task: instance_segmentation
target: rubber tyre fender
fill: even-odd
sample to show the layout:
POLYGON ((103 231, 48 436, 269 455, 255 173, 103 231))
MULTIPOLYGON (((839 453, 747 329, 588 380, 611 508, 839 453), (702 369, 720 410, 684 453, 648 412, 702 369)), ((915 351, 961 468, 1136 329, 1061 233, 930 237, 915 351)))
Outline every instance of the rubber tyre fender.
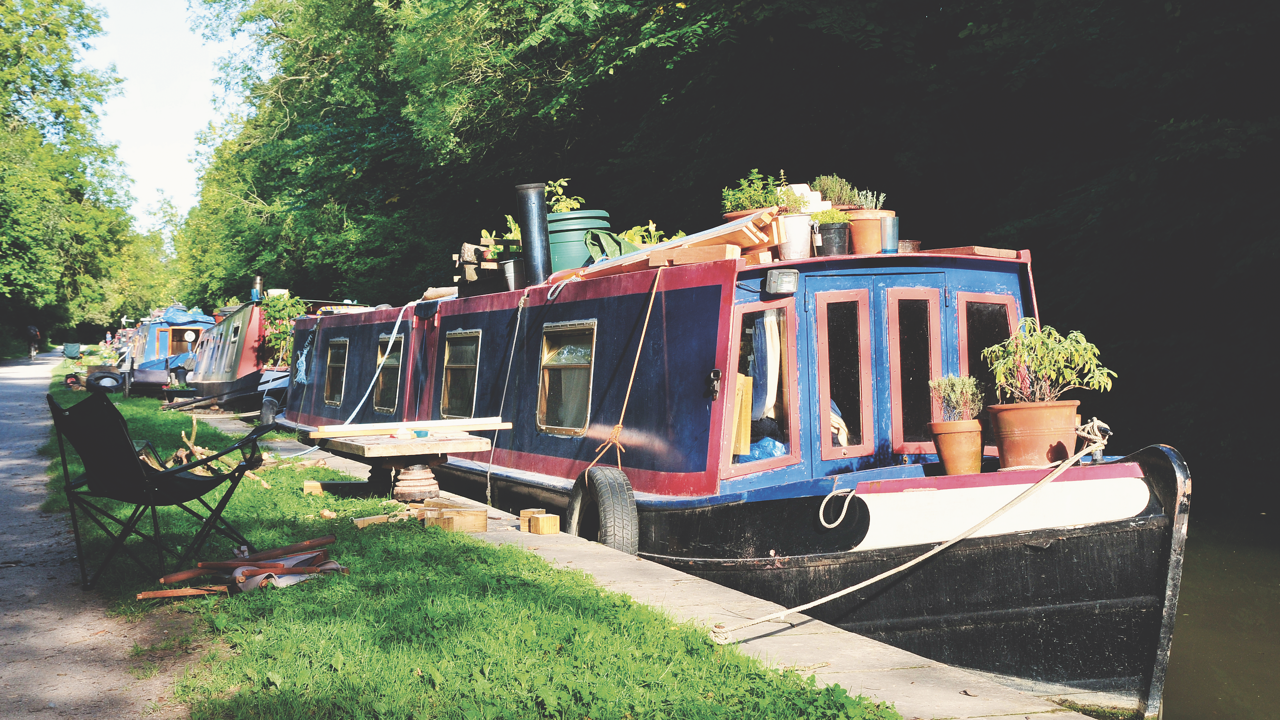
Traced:
POLYGON ((633 488, 625 473, 616 468, 594 467, 575 483, 567 508, 568 534, 584 536, 581 530, 592 527, 590 512, 594 509, 598 519, 598 542, 616 550, 633 555, 638 553, 640 528, 633 488))
POLYGON ((260 418, 261 425, 267 425, 275 423, 280 409, 278 401, 270 396, 264 396, 260 418))
POLYGON ((120 373, 108 371, 99 371, 90 374, 87 378, 85 384, 89 390, 111 393, 118 392, 122 390, 124 386, 124 378, 120 373))

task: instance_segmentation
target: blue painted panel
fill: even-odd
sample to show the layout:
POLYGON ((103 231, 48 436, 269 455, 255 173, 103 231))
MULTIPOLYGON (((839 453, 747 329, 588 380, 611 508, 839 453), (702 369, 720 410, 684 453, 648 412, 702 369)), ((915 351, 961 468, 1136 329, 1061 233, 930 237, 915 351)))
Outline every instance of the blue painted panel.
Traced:
MULTIPOLYGON (((313 366, 309 371, 309 385, 303 388, 292 387, 289 400, 289 408, 308 407, 314 415, 331 420, 336 424, 344 423, 359 406, 352 423, 368 423, 391 422, 404 419, 406 402, 404 395, 407 364, 402 356, 397 404, 393 412, 382 412, 374 409, 372 393, 370 389, 378 364, 378 342, 381 335, 390 335, 396 323, 392 320, 383 322, 339 327, 327 327, 322 320, 314 337, 310 342, 312 346, 311 359, 313 366), (329 405, 322 400, 327 367, 329 342, 336 339, 348 340, 347 360, 343 391, 339 406, 329 405)), ((407 346, 411 323, 407 312, 400 324, 398 335, 407 346)), ((308 343, 304 333, 295 333, 295 343, 301 340, 304 348, 308 343)))

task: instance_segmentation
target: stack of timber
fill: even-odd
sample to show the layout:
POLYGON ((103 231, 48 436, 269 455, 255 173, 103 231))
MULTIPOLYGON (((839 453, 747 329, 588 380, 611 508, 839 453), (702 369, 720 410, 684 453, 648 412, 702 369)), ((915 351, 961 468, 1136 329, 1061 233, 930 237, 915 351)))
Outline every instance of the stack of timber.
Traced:
POLYGON ((566 270, 553 274, 547 282, 554 283, 567 280, 605 277, 663 266, 673 266, 743 258, 748 266, 774 262, 773 248, 782 243, 785 238, 776 206, 696 234, 645 247, 640 250, 615 258, 599 262, 585 268, 566 270))
POLYGON ((260 587, 271 583, 271 578, 286 575, 306 575, 335 571, 347 574, 347 569, 331 561, 328 550, 323 548, 336 542, 336 535, 322 537, 225 561, 199 562, 195 568, 170 573, 158 579, 161 585, 170 585, 213 575, 217 584, 197 587, 176 588, 138 593, 138 600, 221 594, 245 590, 250 577, 268 576, 251 584, 260 587))
POLYGON ((500 263, 509 260, 519 260, 522 256, 522 247, 518 241, 505 240, 500 244, 492 237, 482 237, 479 244, 465 243, 461 245, 460 252, 454 255, 455 267, 460 273, 453 278, 457 284, 460 297, 506 290, 508 282, 500 263))

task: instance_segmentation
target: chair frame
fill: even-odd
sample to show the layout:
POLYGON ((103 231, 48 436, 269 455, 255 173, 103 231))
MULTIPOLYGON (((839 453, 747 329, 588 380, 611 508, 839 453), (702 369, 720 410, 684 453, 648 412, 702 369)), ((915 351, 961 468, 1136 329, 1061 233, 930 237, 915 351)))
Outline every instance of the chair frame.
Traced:
MULTIPOLYGON (((155 570, 125 543, 132 536, 136 536, 155 547, 157 552, 158 577, 165 574, 165 554, 176 558, 175 566, 181 567, 194 559, 214 531, 251 552, 257 551, 244 536, 221 516, 246 472, 262 465, 257 441, 276 427, 275 423, 257 427, 244 438, 214 455, 147 475, 143 484, 143 502, 111 497, 108 493, 95 493, 88 486, 88 473, 72 479, 70 475, 63 430, 59 422, 59 414, 68 412, 48 394, 48 400, 54 419, 82 582, 82 590, 91 590, 113 558, 121 550, 145 571, 155 570), (161 538, 157 508, 175 506, 201 521, 201 526, 181 554, 165 545, 161 538), (201 467, 208 467, 212 475, 199 477, 209 485, 203 494, 180 502, 166 501, 157 497, 158 489, 166 482, 201 467), (114 541, 91 578, 88 573, 78 514, 83 514, 114 541), (231 470, 223 473, 212 463, 232 452, 245 449, 251 451, 231 470), (121 519, 93 500, 111 499, 135 505, 126 518, 121 519), (226 488, 215 505, 210 505, 202 495, 215 491, 225 484, 226 488), (151 516, 151 535, 138 527, 149 511, 151 516), (207 515, 187 505, 193 502, 197 502, 207 515), (119 529, 114 533, 105 521, 113 522, 119 529)), ((161 468, 165 465, 151 441, 134 442, 130 439, 141 464, 142 453, 149 453, 161 468)), ((127 434, 127 423, 121 415, 120 420, 127 434)))

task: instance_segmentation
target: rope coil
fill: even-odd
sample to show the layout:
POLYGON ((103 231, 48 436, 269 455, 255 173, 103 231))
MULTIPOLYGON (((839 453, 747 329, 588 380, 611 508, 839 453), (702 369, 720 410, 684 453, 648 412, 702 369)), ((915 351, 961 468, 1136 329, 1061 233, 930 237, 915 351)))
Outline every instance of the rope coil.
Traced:
MULTIPOLYGON (((1076 434, 1089 442, 1081 451, 1056 466, 1050 473, 1025 490, 1012 500, 964 532, 927 552, 901 565, 862 582, 806 604, 767 615, 730 628, 718 624, 710 630, 711 639, 718 644, 724 645, 733 642, 732 633, 773 620, 780 620, 791 614, 800 613, 869 586, 908 569, 944 551, 959 542, 971 536, 1015 507, 1060 476, 1087 454, 1104 448, 1111 434, 1109 426, 1094 417, 1090 422, 1076 429, 1076 434)), ((829 493, 828 498, 838 494, 847 494, 852 497, 852 490, 840 490, 829 493)), ((1044 469, 1051 466, 1042 466, 1037 469, 1044 469)))

